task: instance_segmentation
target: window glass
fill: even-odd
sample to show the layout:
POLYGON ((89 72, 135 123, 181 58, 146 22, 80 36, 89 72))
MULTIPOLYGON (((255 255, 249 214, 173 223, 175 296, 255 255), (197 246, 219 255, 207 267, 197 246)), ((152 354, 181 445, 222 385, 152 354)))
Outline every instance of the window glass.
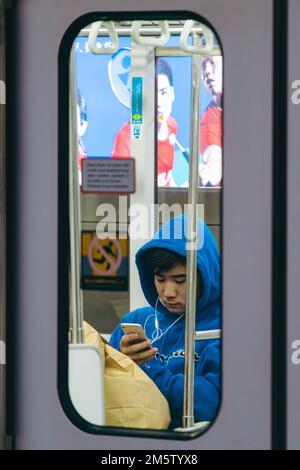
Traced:
POLYGON ((70 281, 69 388, 71 400, 78 413, 91 424, 177 432, 204 431, 216 417, 221 399, 221 329, 220 206, 222 186, 222 160, 223 96, 222 51, 216 35, 202 21, 185 19, 102 21, 97 19, 77 34, 70 55, 70 146, 69 159, 70 281), (193 318, 190 334, 186 337, 186 318, 193 318), (193 372, 189 379, 184 375, 185 361, 193 372))

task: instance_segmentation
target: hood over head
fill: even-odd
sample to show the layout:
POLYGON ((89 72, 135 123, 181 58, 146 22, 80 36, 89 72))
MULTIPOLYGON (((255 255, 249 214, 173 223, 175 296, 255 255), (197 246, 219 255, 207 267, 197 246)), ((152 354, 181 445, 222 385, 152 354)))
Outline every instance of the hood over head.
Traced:
MULTIPOLYGON (((213 328, 215 320, 219 320, 220 314, 221 288, 221 277, 220 254, 213 236, 207 225, 202 220, 198 220, 197 225, 198 234, 197 245, 197 267, 202 279, 202 293, 197 302, 196 308, 197 316, 197 321, 205 320, 206 328, 213 328)), ((152 275, 153 274, 148 272, 143 255, 148 250, 154 248, 162 248, 176 253, 187 258, 187 249, 189 249, 187 237, 187 216, 186 214, 171 219, 158 230, 150 241, 144 244, 136 253, 136 263, 139 273, 141 286, 146 299, 154 309, 158 296, 152 275)), ((169 313, 167 309, 159 302, 156 308, 162 313, 169 313)))

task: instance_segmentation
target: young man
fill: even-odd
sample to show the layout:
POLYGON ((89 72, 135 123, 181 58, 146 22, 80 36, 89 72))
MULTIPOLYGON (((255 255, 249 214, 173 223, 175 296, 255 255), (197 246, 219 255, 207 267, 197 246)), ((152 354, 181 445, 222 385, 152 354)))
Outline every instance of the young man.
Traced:
MULTIPOLYGON (((157 91, 157 144, 158 160, 157 164, 158 186, 161 187, 176 186, 172 178, 172 172, 174 160, 174 136, 176 136, 178 127, 176 121, 171 115, 173 102, 175 98, 172 73, 170 66, 164 59, 158 59, 156 63, 157 91)), ((130 123, 128 120, 121 128, 116 135, 112 153, 112 157, 126 158, 130 158, 130 123)))
POLYGON ((223 108, 222 62, 222 57, 217 56, 215 57, 207 57, 202 62, 202 81, 206 89, 212 95, 212 100, 201 117, 200 128, 200 152, 202 156, 203 163, 200 164, 199 169, 202 185, 220 186, 222 178, 222 130, 223 108))
MULTIPOLYGON (((168 401, 172 419, 170 428, 182 426, 184 388, 185 322, 186 296, 186 247, 187 219, 185 215, 170 220, 136 253, 136 262, 144 294, 150 306, 134 310, 123 317, 122 322, 141 324, 149 341, 137 342, 138 336, 134 334, 124 334, 119 325, 111 335, 111 344, 136 362, 155 383, 168 401)), ((220 328, 220 286, 221 274, 219 253, 214 239, 209 229, 203 222, 198 221, 198 234, 203 233, 203 241, 200 235, 197 254, 198 279, 197 284, 196 331, 215 329, 220 328)), ((220 340, 196 340, 195 346, 194 410, 195 422, 213 420, 216 416, 220 402, 220 340)))

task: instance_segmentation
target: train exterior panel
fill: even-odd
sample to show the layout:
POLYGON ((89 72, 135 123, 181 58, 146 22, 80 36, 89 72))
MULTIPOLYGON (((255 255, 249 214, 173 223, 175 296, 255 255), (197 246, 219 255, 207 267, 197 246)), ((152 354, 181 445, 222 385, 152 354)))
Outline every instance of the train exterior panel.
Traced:
MULTIPOLYGON (((213 27, 221 40, 224 60, 224 146, 222 208, 220 216, 222 225, 220 241, 222 256, 222 399, 220 411, 211 428, 203 435, 191 440, 164 439, 154 434, 141 436, 135 431, 120 434, 111 430, 98 434, 89 433, 76 427, 66 415, 58 395, 58 329, 60 314, 58 298, 58 223, 59 133, 66 131, 58 127, 59 103, 59 51, 66 32, 76 20, 79 29, 89 22, 114 14, 133 14, 133 19, 142 18, 145 13, 160 13, 177 12, 182 16, 183 4, 179 0, 125 1, 120 3, 106 0, 44 0, 19 0, 11 9, 16 32, 13 44, 17 52, 15 67, 10 69, 15 87, 11 108, 14 118, 10 122, 18 131, 18 138, 13 139, 10 130, 10 140, 14 148, 15 164, 14 187, 16 191, 15 213, 9 217, 14 224, 16 246, 10 245, 13 250, 12 258, 17 262, 13 276, 16 296, 10 311, 14 313, 13 336, 15 383, 14 420, 14 445, 16 449, 163 449, 167 450, 220 449, 270 449, 272 445, 272 233, 273 109, 273 1, 248 0, 186 0, 184 7, 187 16, 196 14, 213 27)), ((297 381, 292 368, 289 378, 291 386, 297 381)), ((290 14, 298 8, 297 2, 291 2, 290 14)), ((290 447, 297 445, 291 436, 290 447)), ((291 297, 292 306, 298 299, 291 297)), ((295 106, 290 113, 298 112, 295 106)))

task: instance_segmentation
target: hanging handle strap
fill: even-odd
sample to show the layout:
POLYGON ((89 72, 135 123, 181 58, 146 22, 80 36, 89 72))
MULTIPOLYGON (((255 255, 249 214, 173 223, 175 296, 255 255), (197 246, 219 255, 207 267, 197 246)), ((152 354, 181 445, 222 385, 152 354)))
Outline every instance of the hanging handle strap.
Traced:
POLYGON ((115 28, 113 21, 99 21, 92 23, 90 32, 88 38, 88 47, 90 51, 94 54, 112 54, 116 52, 119 48, 119 43, 117 34, 115 28), (102 24, 106 26, 107 30, 112 42, 112 47, 106 48, 99 48, 96 44, 98 32, 102 24))
POLYGON ((206 42, 206 46, 196 45, 189 45, 187 44, 189 36, 194 25, 196 21, 192 20, 187 20, 184 25, 183 29, 180 36, 180 47, 186 52, 194 54, 198 53, 199 54, 208 54, 212 50, 214 45, 213 40, 213 34, 211 30, 206 26, 202 23, 203 35, 206 42))
POLYGON ((161 35, 158 37, 148 37, 140 35, 140 29, 142 25, 142 21, 133 21, 132 25, 132 29, 131 36, 135 43, 140 45, 159 46, 166 45, 170 38, 170 34, 168 25, 168 21, 164 20, 162 21, 158 21, 158 23, 161 28, 161 35))

